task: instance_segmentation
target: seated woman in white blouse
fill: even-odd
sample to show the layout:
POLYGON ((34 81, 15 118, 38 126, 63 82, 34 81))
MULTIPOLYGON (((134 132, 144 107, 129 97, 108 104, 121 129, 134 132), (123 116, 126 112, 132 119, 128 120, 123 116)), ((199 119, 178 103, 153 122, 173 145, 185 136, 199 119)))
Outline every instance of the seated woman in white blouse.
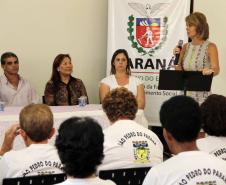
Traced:
POLYGON ((144 109, 145 105, 145 97, 144 86, 142 82, 137 78, 133 76, 131 76, 131 73, 129 63, 129 57, 127 51, 123 49, 119 49, 114 52, 114 53, 111 60, 111 75, 101 80, 99 91, 100 100, 101 104, 103 100, 107 93, 113 89, 119 87, 124 87, 131 91, 135 96, 137 100, 139 110, 140 109, 144 109))

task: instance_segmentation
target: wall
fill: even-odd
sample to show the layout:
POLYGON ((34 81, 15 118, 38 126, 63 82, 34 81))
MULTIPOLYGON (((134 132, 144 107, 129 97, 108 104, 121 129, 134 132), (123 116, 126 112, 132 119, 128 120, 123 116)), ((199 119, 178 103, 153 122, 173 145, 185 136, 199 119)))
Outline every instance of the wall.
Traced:
MULTIPOLYGON (((89 97, 91 103, 98 103, 98 83, 105 75, 106 68, 107 24, 107 0, 22 0, 18 1, 12 0, 0 0, 0 20, 1 24, 0 39, 0 54, 6 51, 13 51, 18 55, 20 62, 20 74, 31 81, 41 97, 43 94, 45 84, 50 77, 52 64, 54 57, 60 53, 70 53, 74 67, 73 76, 80 78, 85 82, 89 97)), ((210 40, 216 43, 218 47, 220 60, 221 72, 219 76, 215 77, 212 90, 215 93, 226 95, 226 87, 223 82, 226 78, 226 69, 225 65, 226 57, 226 49, 225 40, 226 26, 223 14, 226 12, 226 0, 220 0, 216 1, 210 0, 194 0, 194 10, 201 11, 206 14, 210 27, 210 40)))
POLYGON ((226 26, 225 21, 224 14, 226 11, 226 1, 224 0, 219 0, 215 1, 211 0, 194 0, 194 11, 198 11, 203 12, 206 16, 209 24, 210 30, 210 38, 209 40, 213 42, 217 45, 218 49, 220 66, 220 73, 218 76, 214 77, 212 88, 212 92, 214 93, 221 94, 226 96, 226 88, 225 84, 226 76, 226 44, 225 40, 226 26))
POLYGON ((51 74, 52 63, 56 55, 60 53, 70 53, 74 67, 73 76, 80 78, 84 81, 89 97, 91 103, 98 103, 98 83, 105 75, 106 64, 107 28, 107 0, 25 0, 0 0, 0 20, 1 24, 0 39, 0 54, 6 51, 13 51, 18 55, 20 62, 20 74, 31 81, 41 97, 43 93, 45 85, 51 74))

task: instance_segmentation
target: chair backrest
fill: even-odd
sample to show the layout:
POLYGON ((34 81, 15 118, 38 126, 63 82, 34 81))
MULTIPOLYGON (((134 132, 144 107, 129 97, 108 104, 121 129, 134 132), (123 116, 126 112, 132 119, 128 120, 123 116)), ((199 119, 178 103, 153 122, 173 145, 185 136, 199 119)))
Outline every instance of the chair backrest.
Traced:
POLYGON ((11 178, 4 178, 3 180, 3 184, 1 185, 50 185, 62 182, 65 180, 66 180, 66 174, 62 173, 63 174, 54 174, 48 175, 30 176, 23 177, 11 178))
POLYGON ((109 179, 113 181, 118 185, 141 185, 146 175, 150 169, 150 167, 143 167, 141 168, 132 168, 120 169, 108 170, 104 170, 99 172, 99 177, 102 179, 109 179))
POLYGON ((43 94, 42 99, 42 103, 45 104, 46 104, 45 97, 43 94))

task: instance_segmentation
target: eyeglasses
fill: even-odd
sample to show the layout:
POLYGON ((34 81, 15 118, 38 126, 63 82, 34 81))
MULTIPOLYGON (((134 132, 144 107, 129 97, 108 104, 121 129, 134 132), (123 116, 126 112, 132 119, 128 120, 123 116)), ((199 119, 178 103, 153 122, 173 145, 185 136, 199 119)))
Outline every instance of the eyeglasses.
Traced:
POLYGON ((12 61, 14 62, 10 61, 5 63, 6 65, 19 64, 19 61, 17 59, 16 61, 12 61))

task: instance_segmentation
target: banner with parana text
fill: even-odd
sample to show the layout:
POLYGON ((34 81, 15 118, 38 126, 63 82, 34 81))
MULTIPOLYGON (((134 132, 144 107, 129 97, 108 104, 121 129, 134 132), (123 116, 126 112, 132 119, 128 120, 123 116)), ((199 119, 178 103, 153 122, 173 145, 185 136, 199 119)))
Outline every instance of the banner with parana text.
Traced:
POLYGON ((162 103, 164 101, 170 97, 176 95, 177 91, 158 90, 159 70, 162 69, 172 69, 173 61, 172 59, 173 55, 173 49, 177 44, 179 40, 187 41, 185 18, 189 13, 190 9, 190 0, 108 0, 108 54, 107 75, 109 75, 111 65, 110 63, 112 55, 115 50, 122 48, 128 51, 130 59, 130 64, 132 75, 136 76, 144 82, 145 88, 146 99, 145 114, 152 126, 160 126, 159 117, 159 110, 162 103))

